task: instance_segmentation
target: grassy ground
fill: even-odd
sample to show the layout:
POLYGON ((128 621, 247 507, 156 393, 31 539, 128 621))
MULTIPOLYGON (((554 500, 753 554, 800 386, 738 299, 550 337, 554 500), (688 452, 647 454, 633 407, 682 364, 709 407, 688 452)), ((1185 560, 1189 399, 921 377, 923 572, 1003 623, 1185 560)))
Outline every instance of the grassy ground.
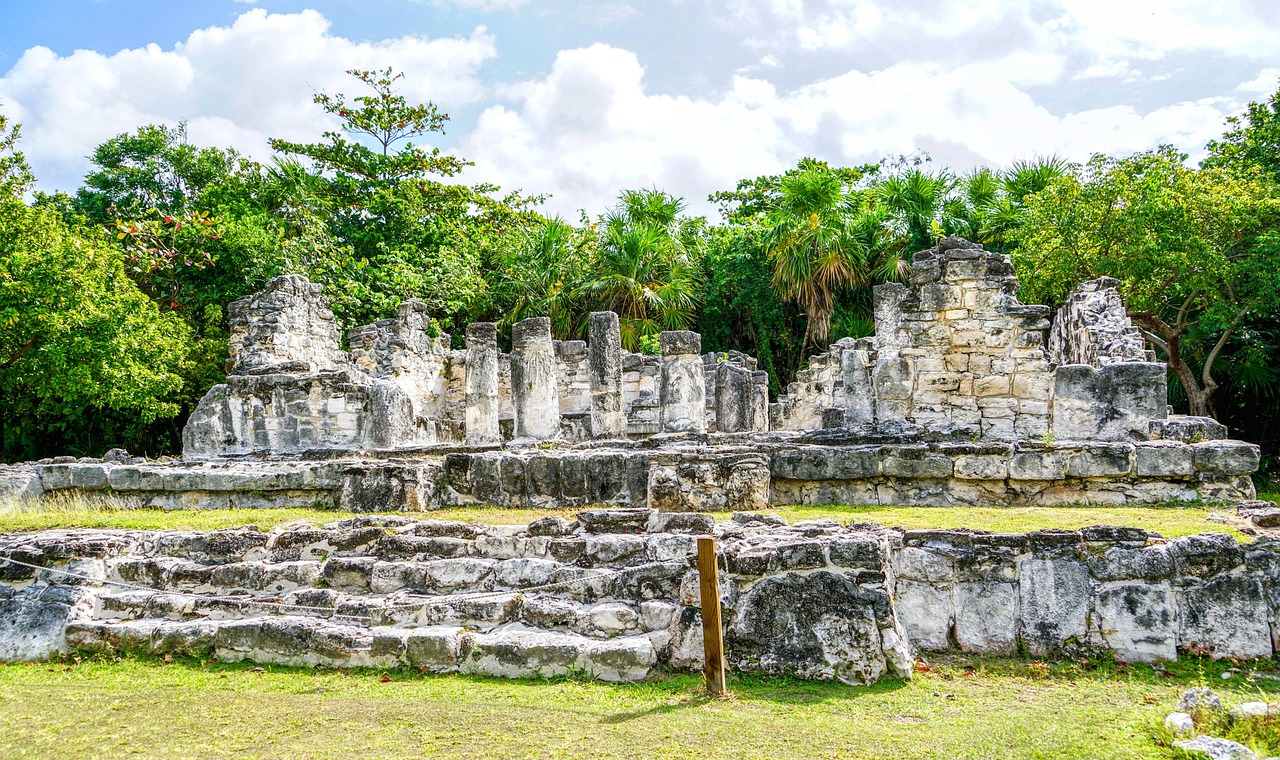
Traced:
MULTIPOLYGON (((684 675, 653 683, 618 685, 571 681, 535 682, 365 671, 344 672, 131 658, 118 661, 0 666, 0 757, 141 757, 577 757, 638 758, 665 757, 1050 758, 1162 758, 1171 756, 1162 722, 1186 687, 1207 683, 1229 706, 1256 699, 1280 701, 1280 682, 1217 677, 1227 664, 1191 659, 1172 664, 1166 677, 1145 666, 1056 664, 997 659, 951 660, 921 666, 911 682, 888 681, 869 687, 758 678, 731 679, 732 700, 711 700, 702 695, 699 677, 684 675)), ((1274 725, 1252 734, 1254 746, 1265 754, 1280 748, 1280 733, 1274 725)))
MULTIPOLYGON (((1229 533, 1244 538, 1232 525, 1207 520, 1211 513, 1207 507, 1127 508, 1087 507, 888 507, 827 505, 780 507, 772 511, 790 521, 831 518, 844 522, 872 522, 908 528, 972 528, 1003 532, 1020 532, 1048 528, 1074 528, 1102 524, 1142 527, 1172 537, 1203 532, 1229 533)), ((0 505, 0 532, 66 527, 145 529, 212 529, 255 524, 265 531, 284 522, 307 521, 319 524, 353 516, 349 513, 306 509, 242 509, 175 511, 129 509, 75 498, 38 502, 11 502, 0 505)), ((578 509, 529 509, 490 507, 461 507, 422 513, 417 517, 494 524, 523 524, 551 513, 572 518, 578 509)), ((730 513, 715 513, 716 519, 727 519, 730 513)))

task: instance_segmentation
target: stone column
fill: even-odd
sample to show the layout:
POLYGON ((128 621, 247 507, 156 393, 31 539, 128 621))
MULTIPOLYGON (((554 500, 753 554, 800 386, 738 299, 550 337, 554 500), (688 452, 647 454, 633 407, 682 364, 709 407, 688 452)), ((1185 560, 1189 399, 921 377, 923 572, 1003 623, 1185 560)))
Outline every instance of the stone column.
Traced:
POLYGON ((465 372, 465 440, 468 445, 486 445, 502 443, 499 428, 498 362, 499 354, 496 341, 497 327, 495 323, 473 323, 466 327, 467 362, 465 372))
POLYGON ((875 420, 875 396, 868 351, 863 349, 844 349, 842 356, 842 369, 845 411, 844 422, 847 429, 873 424, 875 420))
POLYGON ((611 312, 591 312, 589 319, 588 356, 588 373, 590 398, 591 430, 594 438, 623 438, 626 434, 627 421, 623 406, 620 331, 618 314, 611 312))
POLYGON ((749 369, 724 361, 717 364, 715 376, 715 386, 716 428, 718 432, 725 433, 749 432, 752 428, 752 373, 749 369))
POLYGON ((512 329, 511 376, 512 398, 515 414, 515 438, 546 440, 556 438, 560 431, 559 396, 557 386, 557 364, 552 342, 550 320, 545 317, 533 317, 517 323, 512 329))
POLYGON ((769 430, 769 377, 767 372, 757 370, 752 373, 752 425, 751 430, 757 432, 764 432, 769 430))
POLYGON ((661 432, 676 433, 684 432, 701 433, 706 432, 705 407, 705 372, 700 354, 701 339, 699 334, 691 331, 663 331, 659 336, 662 359, 659 392, 661 432))

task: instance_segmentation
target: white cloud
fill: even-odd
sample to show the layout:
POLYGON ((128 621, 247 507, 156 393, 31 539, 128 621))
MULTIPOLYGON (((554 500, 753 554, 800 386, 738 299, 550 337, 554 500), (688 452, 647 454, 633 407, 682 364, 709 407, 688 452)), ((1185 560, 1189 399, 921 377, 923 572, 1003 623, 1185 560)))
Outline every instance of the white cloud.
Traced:
POLYGON ((200 29, 168 51, 154 44, 109 55, 82 50, 61 57, 45 47, 29 48, 0 79, 0 103, 24 128, 23 148, 44 188, 74 188, 89 166, 85 156, 104 139, 146 124, 187 122, 193 142, 233 147, 256 157, 267 157, 269 136, 308 141, 335 124, 310 100, 314 91, 350 91, 359 84, 343 72, 351 68, 373 69, 391 66, 406 73, 402 89, 408 98, 458 106, 474 103, 485 92, 476 71, 497 53, 493 39, 481 26, 466 38, 405 37, 360 43, 329 33, 329 22, 315 10, 284 15, 253 8, 237 18, 231 26, 200 29))
POLYGON ((504 185, 555 193, 550 209, 569 216, 579 207, 596 213, 611 203, 620 188, 656 186, 685 196, 694 210, 709 211, 708 192, 732 187, 739 178, 776 172, 808 154, 843 165, 873 162, 887 155, 925 150, 958 170, 975 164, 1004 165, 1016 158, 1047 154, 1085 160, 1092 152, 1128 153, 1171 142, 1193 153, 1221 131, 1223 120, 1239 103, 1229 98, 1177 103, 1142 113, 1131 107, 1096 108, 1063 115, 1053 114, 1020 87, 1055 77, 1056 60, 1016 54, 1005 60, 957 67, 907 62, 874 72, 853 71, 782 92, 766 80, 739 75, 725 91, 699 99, 646 92, 643 68, 634 53, 603 45, 560 52, 549 74, 510 91, 515 103, 489 107, 458 149, 477 163, 475 173, 504 185))

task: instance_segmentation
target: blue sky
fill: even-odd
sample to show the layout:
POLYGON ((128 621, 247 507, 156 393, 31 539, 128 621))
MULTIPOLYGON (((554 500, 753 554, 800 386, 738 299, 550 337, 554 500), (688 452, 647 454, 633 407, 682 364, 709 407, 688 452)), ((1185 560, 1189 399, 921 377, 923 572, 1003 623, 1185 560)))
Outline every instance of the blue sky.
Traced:
POLYGON ((847 165, 920 150, 959 170, 1051 153, 1082 161, 1095 151, 1126 153, 1171 142, 1196 157, 1229 115, 1276 89, 1280 77, 1280 3, 1264 0, 971 0, 964 2, 857 0, 324 0, 0 0, 0 110, 23 123, 23 146, 44 190, 73 189, 89 166, 86 157, 101 140, 148 123, 186 122, 193 142, 231 147, 266 161, 269 136, 308 141, 333 124, 309 102, 313 91, 351 90, 344 69, 393 66, 405 72, 404 94, 433 101, 454 118, 440 145, 477 163, 463 178, 553 194, 548 210, 572 216, 578 208, 601 212, 623 187, 656 186, 684 195, 696 211, 709 210, 706 195, 746 177, 781 171, 806 154, 847 165))

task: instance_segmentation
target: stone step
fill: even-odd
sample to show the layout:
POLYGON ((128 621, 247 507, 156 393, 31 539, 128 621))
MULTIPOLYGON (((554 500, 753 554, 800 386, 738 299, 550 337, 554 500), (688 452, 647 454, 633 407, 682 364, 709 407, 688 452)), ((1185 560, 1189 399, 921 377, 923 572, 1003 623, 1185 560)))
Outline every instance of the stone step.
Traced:
POLYGON ((308 589, 277 596, 259 596, 194 598, 161 592, 109 591, 98 594, 91 613, 92 620, 105 622, 146 620, 187 621, 218 621, 254 618, 273 613, 354 623, 353 616, 381 624, 414 625, 464 625, 474 629, 487 629, 518 622, 537 628, 575 633, 597 639, 670 630, 680 610, 672 600, 627 601, 614 599, 585 604, 558 596, 502 594, 473 598, 449 599, 392 598, 344 594, 330 589, 308 589))
MULTIPOLYGON (((149 590, 205 594, 260 593, 281 594, 304 588, 327 588, 355 594, 389 594, 399 592, 432 595, 537 589, 553 584, 558 594, 586 602, 608 597, 644 599, 673 596, 688 568, 682 544, 673 551, 630 552, 629 546, 616 540, 635 537, 602 536, 601 556, 623 553, 639 564, 628 567, 590 566, 589 560, 579 559, 579 564, 569 564, 551 559, 525 558, 500 559, 469 557, 422 560, 386 561, 371 557, 331 557, 322 561, 248 562, 206 565, 171 557, 124 557, 107 560, 81 560, 94 565, 94 577, 144 587, 149 590)), ((53 581, 55 570, 38 572, 53 581)))
POLYGON ((127 650, 163 654, 215 655, 221 661, 246 661, 302 666, 407 666, 435 672, 453 672, 504 677, 551 677, 579 671, 604 681, 633 681, 649 677, 658 661, 659 650, 669 645, 669 634, 630 635, 604 640, 513 623, 483 634, 450 625, 412 627, 376 626, 370 628, 299 616, 262 616, 231 620, 170 621, 152 618, 117 622, 94 621, 71 624, 66 632, 69 645, 84 650, 127 650))

